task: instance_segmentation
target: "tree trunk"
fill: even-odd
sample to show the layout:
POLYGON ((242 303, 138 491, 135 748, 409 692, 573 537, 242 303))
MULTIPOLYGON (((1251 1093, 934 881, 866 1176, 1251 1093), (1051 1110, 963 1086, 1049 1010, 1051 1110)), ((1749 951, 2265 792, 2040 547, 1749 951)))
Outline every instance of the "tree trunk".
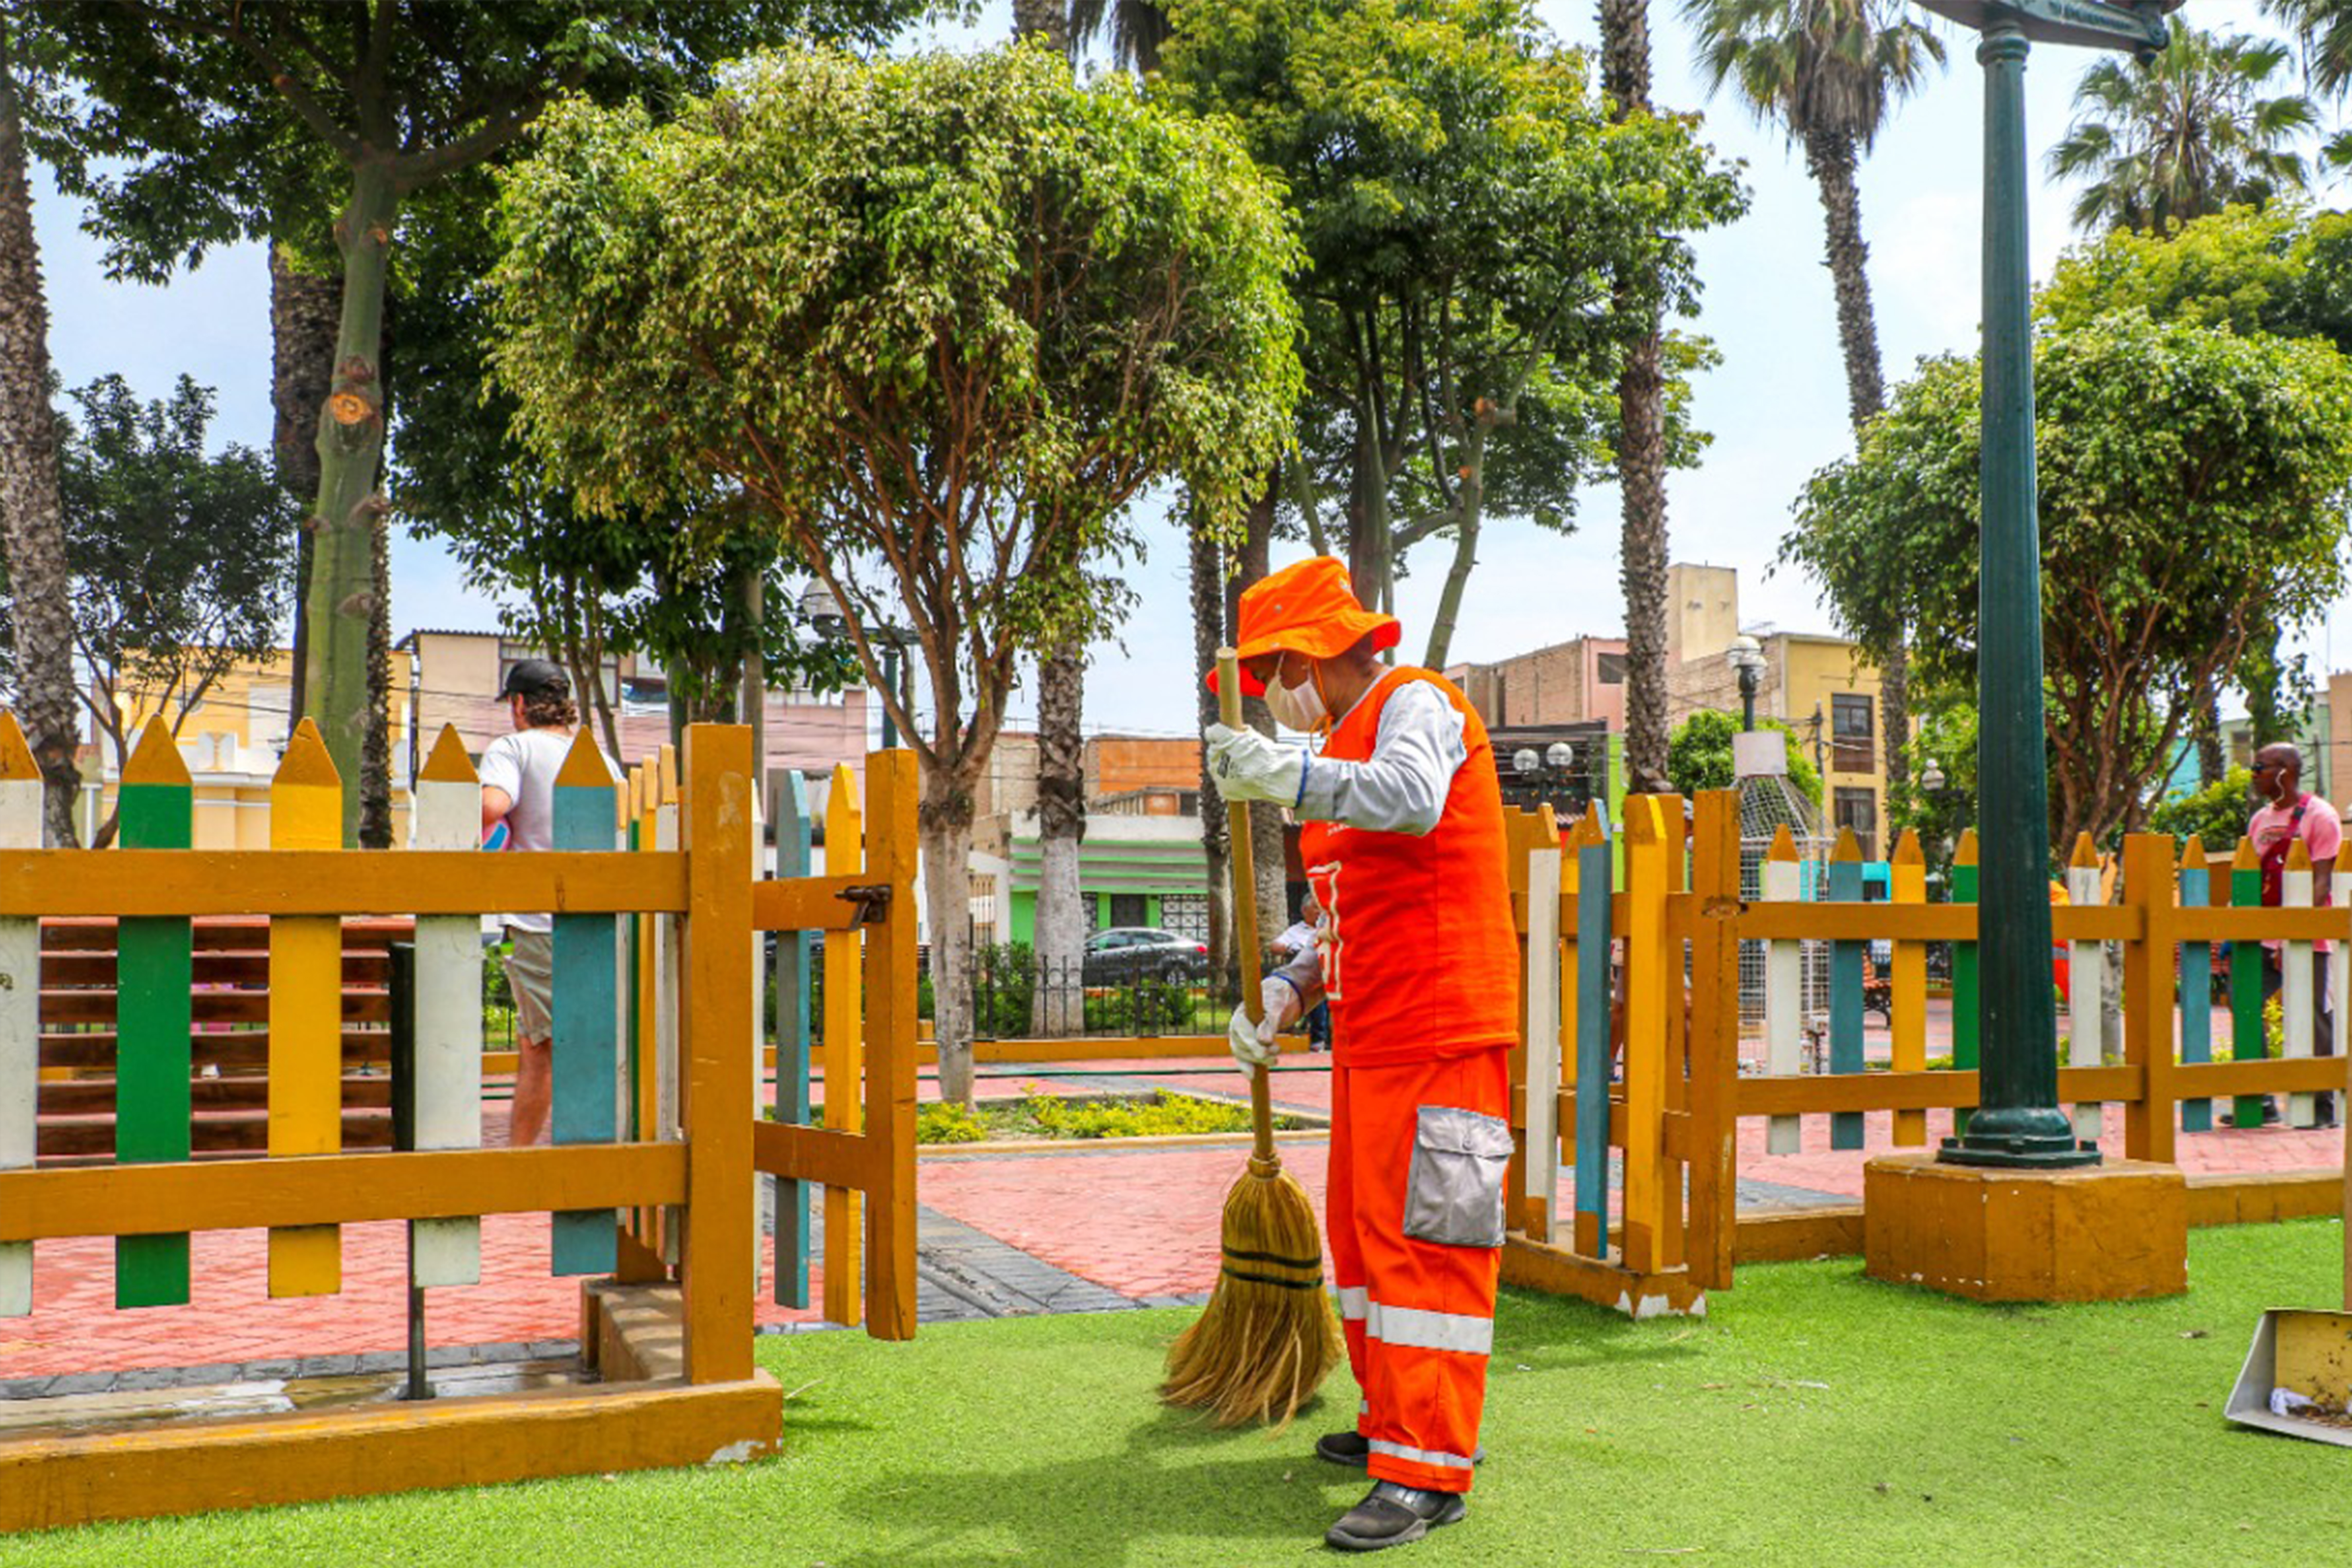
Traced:
POLYGON ((1626 620, 1625 761, 1629 790, 1637 794, 1670 792, 1668 774, 1667 626, 1666 605, 1669 557, 1663 425, 1663 377, 1658 334, 1653 330, 1629 348, 1618 384, 1621 427, 1619 466, 1622 494, 1621 574, 1626 620))
POLYGON ((968 1108, 972 1102, 972 1010, 969 875, 972 800, 971 784, 940 768, 924 770, 918 832, 926 883, 926 909, 934 1005, 934 1029, 942 1099, 968 1108))
POLYGON ((1806 136, 1805 153, 1825 214, 1826 263, 1832 275, 1841 343, 1848 384, 1850 421, 1857 433, 1884 409, 1885 398, 1881 356, 1875 332, 1874 313, 1866 270, 1868 247, 1863 237, 1856 177, 1856 153, 1852 136, 1817 131, 1806 136))
POLYGON ((1071 37, 1067 0, 1013 0, 1012 11, 1014 38, 1043 37, 1051 47, 1066 58, 1071 54, 1071 37))
MULTIPOLYGON (((1882 360, 1875 331, 1874 311, 1866 268, 1869 249, 1863 237, 1856 177, 1857 152, 1852 136, 1818 131, 1805 137, 1806 156, 1825 215, 1825 261, 1832 275, 1840 338, 1848 385, 1850 420, 1857 437, 1885 405, 1882 360)), ((1884 664, 1880 706, 1885 781, 1890 789, 1901 787, 1908 779, 1907 628, 1897 628, 1896 639, 1884 664)))
MULTIPOLYGON (((1621 428, 1618 458, 1622 497, 1621 573, 1626 623, 1625 760, 1629 789, 1650 794, 1670 790, 1667 771, 1666 577, 1669 550, 1664 477, 1664 390, 1660 340, 1653 315, 1649 329, 1627 349, 1618 384, 1621 428)), ((1651 67, 1645 0, 1600 0, 1599 15, 1602 50, 1602 84, 1612 120, 1621 121, 1650 111, 1651 67)), ((1631 309, 1632 291, 1622 286, 1617 291, 1619 309, 1631 309)))
POLYGON ((49 393, 48 320, 33 220, 28 168, 5 13, 0 13, 0 534, 13 609, 17 714, 44 780, 44 835, 53 847, 76 843, 72 812, 80 780, 76 757, 79 731, 69 570, 62 517, 57 427, 49 393))
MULTIPOLYGON (((1210 972, 1229 990, 1234 956, 1229 946, 1232 913, 1229 846, 1225 818, 1208 770, 1205 746, 1201 752, 1201 773, 1198 797, 1208 910, 1210 972)), ((1228 643, 1223 606, 1222 551, 1196 516, 1189 531, 1191 588, 1194 637, 1194 666, 1202 674, 1213 667, 1218 650, 1228 643)), ((1195 685, 1196 720, 1203 730, 1220 717, 1217 700, 1202 680, 1195 685)))
POLYGON ((362 788, 351 787, 363 777, 370 716, 370 642, 377 613, 373 538, 383 527, 385 506, 376 488, 385 426, 381 366, 383 309, 390 247, 399 202, 389 169, 371 161, 353 167, 351 197, 336 228, 344 265, 334 375, 319 423, 320 490, 314 514, 317 530, 316 557, 308 601, 304 715, 316 721, 336 767, 345 782, 344 830, 347 844, 358 841, 362 788))
MULTIPOLYGON (((1254 885, 1258 903, 1258 930, 1264 942, 1288 925, 1283 809, 1267 802, 1255 802, 1250 805, 1254 885)), ((1271 484, 1252 501, 1240 566, 1230 601, 1237 627, 1239 592, 1268 574, 1275 509, 1274 488, 1271 484)), ((1276 731, 1273 715, 1262 698, 1244 697, 1244 722, 1270 736, 1276 731)))
POLYGON ((2210 688, 2196 697, 2190 721, 2190 729, 2198 758, 2200 787, 2210 787, 2224 779, 2227 769, 2220 726, 2217 695, 2210 688))
MULTIPOLYGON (((320 466, 317 444, 319 421, 332 379, 341 291, 339 279, 301 272, 291 264, 282 247, 273 246, 270 253, 272 348, 273 468, 280 487, 308 510, 320 494, 320 466)), ((299 716, 305 711, 305 662, 308 640, 308 592, 315 554, 316 520, 306 513, 299 535, 294 586, 291 686, 289 715, 299 716)))
POLYGON ((1038 769, 1037 794, 1041 861, 1034 942, 1036 985, 1033 994, 1033 1028, 1043 1038, 1078 1031, 1084 1021, 1080 969, 1087 933, 1080 884, 1080 850, 1086 829, 1082 721, 1085 670, 1084 647, 1073 642, 1041 659, 1039 668, 1038 769))
POLYGON ((357 839, 362 848, 381 849, 393 847, 392 768, 389 720, 393 695, 389 608, 390 577, 387 521, 380 517, 370 534, 372 601, 367 646, 367 710, 360 781, 361 811, 357 839))
MULTIPOLYGON (((1368 394, 1358 398, 1349 538, 1349 583, 1359 601, 1370 609, 1381 610, 1391 565, 1392 543, 1385 461, 1381 447, 1375 405, 1368 394)), ((1263 560, 1254 573, 1244 572, 1250 582, 1265 574, 1263 560)))
POLYGON ((1460 479, 1457 496, 1454 551, 1428 636, 1423 667, 1435 672, 1444 670, 1469 574, 1474 566, 1483 512, 1483 439, 1475 438, 1467 452, 1467 473, 1460 479))

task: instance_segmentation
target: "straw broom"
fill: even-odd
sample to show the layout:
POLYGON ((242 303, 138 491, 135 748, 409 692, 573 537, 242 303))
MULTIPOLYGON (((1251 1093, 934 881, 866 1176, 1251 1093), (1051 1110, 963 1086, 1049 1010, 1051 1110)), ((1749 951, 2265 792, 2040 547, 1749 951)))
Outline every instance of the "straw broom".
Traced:
MULTIPOLYGON (((1170 1405, 1207 1408, 1218 1426, 1256 1419, 1285 1426, 1345 1352, 1323 1281, 1321 1237, 1310 1198, 1298 1182, 1284 1171, 1272 1137, 1268 1075, 1262 1065, 1251 1072, 1254 1148, 1245 1173, 1230 1191, 1222 1214, 1222 1270, 1202 1315, 1171 1345, 1160 1396, 1170 1405)), ((1249 812, 1244 803, 1228 805, 1236 948, 1240 956, 1244 1004, 1254 1025, 1263 1017, 1249 812)), ((1220 716, 1228 726, 1241 726, 1240 673, 1234 650, 1218 652, 1220 716)))

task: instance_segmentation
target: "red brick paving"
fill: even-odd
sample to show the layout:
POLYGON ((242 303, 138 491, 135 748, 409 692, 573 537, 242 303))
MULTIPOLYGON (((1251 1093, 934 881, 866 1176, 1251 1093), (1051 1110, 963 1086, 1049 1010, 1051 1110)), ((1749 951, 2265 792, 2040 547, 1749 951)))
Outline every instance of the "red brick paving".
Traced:
MULTIPOLYGON (((34 1315, 0 1321, 0 1378, 398 1350, 405 1344, 403 1228, 391 1222, 345 1227, 345 1291, 337 1297, 271 1302, 266 1296, 264 1232, 199 1235, 194 1245, 194 1299, 187 1307, 118 1311, 112 1308, 112 1242, 105 1238, 38 1244, 34 1315)), ((1244 1166, 1238 1147, 1121 1150, 1095 1145, 1002 1156, 934 1157, 922 1162, 919 1192, 923 1204, 1084 1278, 1133 1297, 1204 1291, 1214 1282, 1221 1202, 1244 1166)), ((568 1339, 576 1333, 577 1281, 549 1277, 545 1215, 491 1215, 485 1223, 485 1283, 432 1292, 428 1337, 437 1346, 568 1339)), ((1802 1153, 1766 1156, 1761 1120, 1743 1120, 1738 1141, 1743 1177, 1859 1199, 1864 1159, 1891 1146, 1891 1116, 1867 1112, 1864 1152, 1831 1152, 1826 1117, 1806 1117, 1802 1153)), ((2315 1170, 2341 1163, 2341 1133, 2269 1129, 2180 1135, 2178 1158, 2189 1173, 2315 1170)), ((1122 1084, 1164 1083, 1204 1092, 1245 1095, 1243 1074, 1204 1063, 1122 1084)), ((1328 1109, 1328 1075, 1292 1072, 1275 1079, 1276 1104, 1310 1112, 1328 1109)), ((1320 1206, 1326 1158, 1322 1143, 1286 1142, 1282 1157, 1320 1206)), ((984 1092, 1070 1089, 1082 1075, 1065 1065, 1055 1074, 984 1082, 984 1092)), ((764 1324, 814 1319, 770 1306, 765 1256, 757 1317, 764 1324)), ((2109 1108, 2103 1147, 2121 1152, 2122 1110, 2109 1108)), ((1930 1112, 1930 1141, 1948 1131, 1948 1116, 1930 1112)), ((493 1108, 492 1141, 502 1132, 504 1107, 493 1108)))

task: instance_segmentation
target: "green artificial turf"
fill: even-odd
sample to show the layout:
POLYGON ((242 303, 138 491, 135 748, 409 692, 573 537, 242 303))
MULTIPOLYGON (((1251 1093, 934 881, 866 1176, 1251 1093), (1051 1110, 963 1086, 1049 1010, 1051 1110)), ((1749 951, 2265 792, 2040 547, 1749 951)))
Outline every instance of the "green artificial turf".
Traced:
MULTIPOLYGON (((2339 1226, 2312 1222, 2192 1233, 2190 1294, 2149 1305, 1985 1309, 1863 1279, 1856 1261, 1745 1268, 1706 1321, 1632 1322, 1579 1305, 1507 1292, 1499 1315, 1481 1473, 1467 1521, 1381 1562, 1437 1564, 2000 1564, 2008 1568, 2341 1564, 2352 1561, 2352 1450, 2234 1430, 2218 1414, 2263 1307, 2336 1305, 2341 1260, 2339 1226)), ((0 1539, 5 1568, 413 1564, 678 1564, 692 1568, 859 1568, 1021 1563, 1048 1568, 1241 1568, 1297 1563, 1364 1483, 1308 1456, 1315 1433, 1349 1423, 1356 1395, 1342 1372, 1290 1434, 1215 1433, 1150 1399, 1164 1345, 1190 1313, 1141 1311, 930 1327, 905 1346, 836 1332, 762 1339, 759 1356, 788 1390, 786 1455, 761 1465, 551 1482, 0 1539)))

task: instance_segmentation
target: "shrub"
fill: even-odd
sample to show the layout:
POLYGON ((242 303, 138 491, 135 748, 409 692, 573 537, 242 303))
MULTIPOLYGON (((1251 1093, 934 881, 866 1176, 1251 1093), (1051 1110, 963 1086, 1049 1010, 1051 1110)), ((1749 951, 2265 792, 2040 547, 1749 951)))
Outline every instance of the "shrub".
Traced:
POLYGON ((982 1142, 989 1136, 988 1130, 974 1112, 959 1104, 950 1101, 927 1104, 919 1110, 916 1133, 919 1144, 959 1143, 982 1142))

